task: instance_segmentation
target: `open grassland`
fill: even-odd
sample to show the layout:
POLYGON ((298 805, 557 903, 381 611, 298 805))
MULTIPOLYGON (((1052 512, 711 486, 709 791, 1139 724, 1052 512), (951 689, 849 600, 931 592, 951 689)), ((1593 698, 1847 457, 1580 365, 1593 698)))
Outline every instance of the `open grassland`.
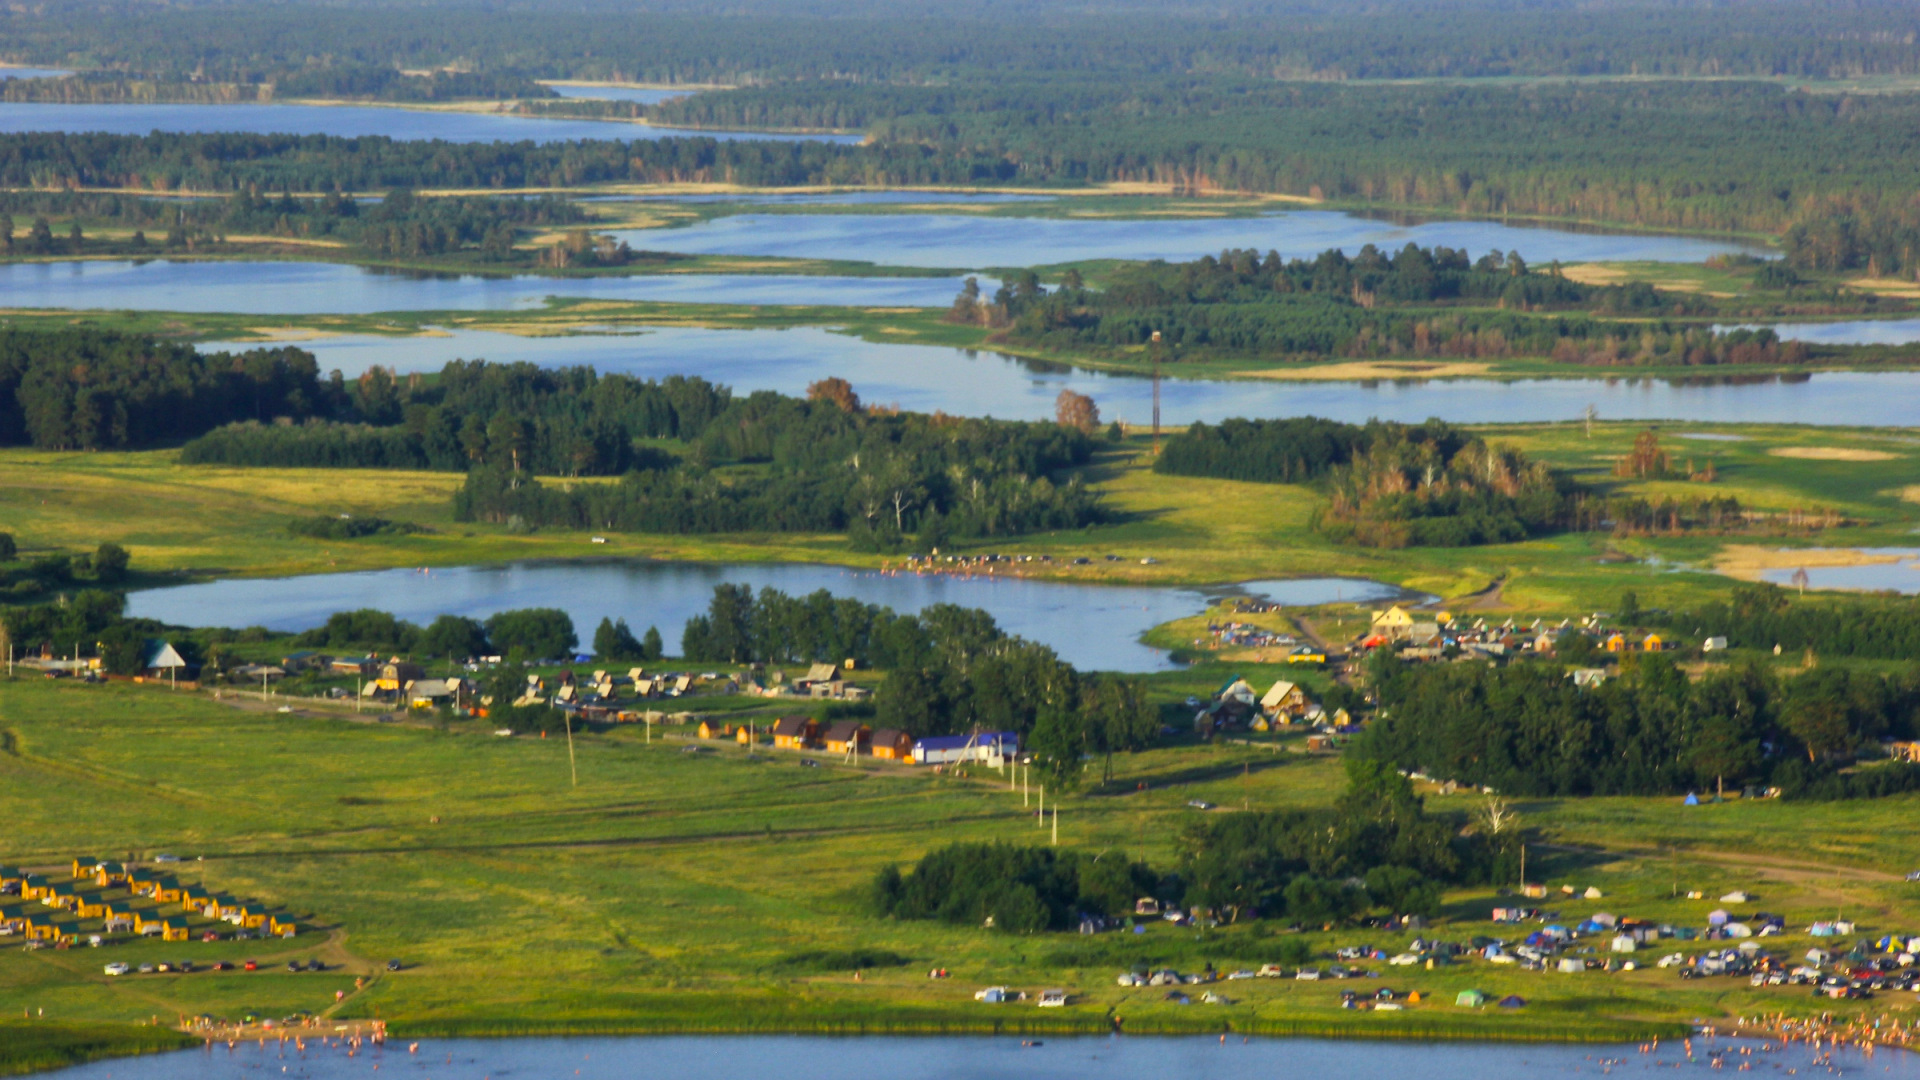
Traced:
MULTIPOLYGON (((973 541, 953 549, 1052 555, 1054 565, 1024 564, 1021 572, 1091 583, 1213 584, 1260 579, 1336 575, 1384 581, 1489 611, 1563 615, 1613 605, 1622 589, 1634 588, 1645 606, 1677 606, 1725 591, 1732 581, 1714 568, 1748 576, 1778 548, 1910 546, 1920 507, 1904 496, 1920 471, 1920 445, 1904 432, 1767 425, 1668 425, 1658 434, 1676 469, 1715 467, 1716 481, 1616 479, 1610 470, 1647 425, 1601 422, 1589 436, 1579 424, 1518 425, 1481 428, 1487 437, 1569 470, 1604 493, 1662 497, 1734 497, 1749 509, 1771 514, 1832 512, 1844 525, 1817 531, 1765 524, 1724 534, 1642 535, 1571 533, 1510 544, 1468 548, 1366 549, 1329 543, 1313 526, 1325 498, 1312 487, 1173 477, 1152 472, 1150 439, 1136 435, 1101 453, 1088 475, 1115 511, 1112 523, 1075 531, 973 541), (1095 560, 1085 567, 1065 562, 1082 554, 1095 560)), ((604 536, 547 529, 520 535, 495 525, 453 522, 450 499, 462 479, 456 474, 369 470, 263 469, 178 465, 175 452, 95 453, 0 451, 0 513, 27 551, 90 548, 106 540, 124 545, 146 584, 188 576, 284 574, 592 556, 717 561, 799 561, 877 567, 889 557, 858 553, 835 535, 604 536), (384 517, 424 526, 419 534, 333 541, 291 536, 285 526, 295 517, 337 513, 384 517)))
POLYGON ((16 1075, 55 1069, 101 1059, 175 1050, 195 1044, 196 1040, 166 1026, 137 1026, 121 1023, 77 1023, 53 1021, 0 1020, 0 1075, 16 1075))
MULTIPOLYGON (((1383 977, 1336 985, 1261 979, 1225 985, 1234 1005, 1183 1007, 1113 985, 1113 973, 1137 962, 1228 971, 1275 959, 1288 941, 1305 940, 1318 953, 1363 939, 1394 952, 1411 935, 1370 931, 1293 934, 1266 922, 1199 931, 1155 923, 1142 934, 1012 936, 974 928, 874 920, 862 899, 875 870, 956 840, 1045 844, 1050 838, 1005 774, 953 775, 875 763, 800 768, 795 753, 726 746, 690 756, 685 739, 620 730, 577 738, 578 786, 570 785, 566 742, 235 709, 196 694, 120 684, 99 687, 0 682, 0 805, 10 826, 0 858, 46 866, 76 855, 183 854, 178 878, 291 911, 303 929, 293 941, 117 944, 98 950, 0 950, 0 1011, 32 1009, 66 1022, 287 1015, 298 1010, 391 1020, 398 1032, 1046 1030, 1213 1030, 1607 1039, 1759 1007, 1814 1010, 1802 990, 1757 991, 1729 980, 1680 981, 1668 970, 1566 976, 1473 963, 1417 972, 1373 963, 1383 977), (1060 1011, 975 1005, 971 990, 993 984, 1073 989, 1076 1003, 1060 1011), (1341 1011, 1337 992, 1385 985, 1431 993, 1434 1001, 1399 1014, 1341 1011), (1518 1015, 1454 1007, 1452 995, 1468 987, 1532 1000, 1518 1015), (103 977, 102 963, 194 959, 196 973, 103 977), (259 972, 203 970, 212 960, 260 959, 259 972), (286 958, 326 960, 321 974, 277 971, 286 958), (856 950, 902 957, 854 972, 856 950)), ((1833 863, 1813 862, 1817 837, 1896 832, 1916 803, 1899 798, 1835 813, 1776 803, 1690 809, 1681 838, 1672 799, 1600 803, 1609 834, 1625 845, 1689 844, 1730 859, 1584 850, 1596 823, 1577 805, 1527 806, 1525 822, 1569 846, 1536 854, 1534 879, 1603 888, 1606 901, 1562 901, 1568 920, 1599 909, 1700 923, 1709 905, 1676 898, 1673 890, 1749 887, 1799 928, 1840 900, 1868 932, 1914 928, 1920 909, 1893 850, 1833 852, 1833 863)), ((1253 810, 1327 804, 1343 784, 1337 759, 1300 753, 1284 738, 1254 745, 1180 743, 1118 760, 1114 782, 1065 799, 1058 822, 1061 845, 1175 865, 1175 836, 1194 797, 1253 810)), ((1450 894, 1442 937, 1488 933, 1495 889, 1450 894)))

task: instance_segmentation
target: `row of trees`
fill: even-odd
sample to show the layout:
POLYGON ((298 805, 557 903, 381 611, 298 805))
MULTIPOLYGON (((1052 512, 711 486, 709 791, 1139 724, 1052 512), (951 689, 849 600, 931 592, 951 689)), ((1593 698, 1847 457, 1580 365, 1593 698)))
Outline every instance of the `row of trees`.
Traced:
POLYGON ((322 625, 296 635, 294 643, 305 648, 376 653, 401 653, 462 661, 485 655, 500 655, 518 659, 543 660, 571 658, 579 642, 571 618, 562 609, 536 608, 500 611, 482 621, 459 615, 441 615, 424 628, 375 608, 333 613, 322 625))
POLYGON ((1778 646, 1783 650, 1868 659, 1907 660, 1920 655, 1920 599, 1909 597, 1847 598, 1825 597, 1798 598, 1771 582, 1736 585, 1728 600, 1711 602, 1686 610, 1645 614, 1642 619, 1650 626, 1669 627, 1698 637, 1725 636, 1731 647, 1764 650, 1778 646))
POLYGON ((1668 794, 1728 785, 1772 783, 1792 791, 1813 782, 1858 751, 1873 751, 1882 735, 1912 736, 1920 703, 1920 679, 1909 673, 1888 676, 1825 666, 1787 677, 1756 666, 1715 670, 1695 682, 1663 656, 1637 654, 1617 678, 1596 686, 1576 687, 1558 665, 1530 664, 1493 669, 1480 665, 1411 666, 1383 656, 1373 671, 1381 709, 1353 750, 1358 757, 1518 795, 1668 794))

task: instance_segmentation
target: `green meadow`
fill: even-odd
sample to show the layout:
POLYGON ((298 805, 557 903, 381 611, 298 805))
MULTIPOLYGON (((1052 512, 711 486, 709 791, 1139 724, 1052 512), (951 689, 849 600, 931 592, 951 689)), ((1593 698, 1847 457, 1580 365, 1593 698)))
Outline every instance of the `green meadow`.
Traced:
MULTIPOLYGON (((197 694, 123 684, 94 687, 23 680, 0 683, 0 803, 8 822, 7 860, 47 867, 83 853, 112 858, 180 854, 179 880, 271 905, 302 927, 294 940, 111 944, 103 948, 0 950, 0 1010, 65 1024, 174 1022, 196 1016, 382 1018, 399 1034, 564 1031, 1098 1031, 1210 1031, 1570 1039, 1635 1037, 1756 1008, 1815 1010, 1802 989, 1754 990, 1735 980, 1680 981, 1670 970, 1544 974, 1475 961, 1427 971, 1366 962, 1380 977, 1336 983, 1257 979, 1221 984, 1232 1004, 1181 1006, 1113 981, 1134 964, 1231 971, 1362 942, 1397 953, 1413 935, 1364 930, 1294 932, 1262 921, 1198 930, 1147 920, 1143 933, 1029 935, 872 917, 864 899, 874 872, 955 840, 1048 844, 1053 836, 1006 773, 963 775, 871 762, 803 767, 796 752, 743 748, 618 728, 575 738, 576 787, 565 741, 244 709, 197 694), (974 1003, 976 987, 1069 988, 1075 1003, 1058 1011, 974 1003), (1339 990, 1383 987, 1430 997, 1400 1013, 1356 1013, 1339 1008, 1339 990), (1529 999, 1519 1012, 1456 1008, 1453 995, 1468 988, 1529 999), (106 977, 102 964, 185 960, 201 971, 106 977), (211 962, 249 959, 261 970, 206 971, 211 962), (312 957, 327 971, 287 973, 283 962, 312 957)), ((1745 887, 1800 928, 1838 903, 1869 932, 1920 927, 1920 901, 1892 849, 1831 850, 1818 838, 1899 830, 1915 802, 1891 799, 1833 814, 1767 803, 1697 808, 1678 826, 1672 799, 1522 806, 1523 820, 1543 837, 1529 877, 1604 891, 1605 900, 1550 899, 1571 920, 1597 910, 1700 923, 1710 903, 1683 900, 1685 890, 1745 887)), ((1172 866, 1190 798, 1255 809, 1324 805, 1342 788, 1339 762, 1284 737, 1255 743, 1175 741, 1117 762, 1116 777, 1059 801, 1059 844, 1172 866)), ((1499 891, 1483 887, 1448 895, 1441 937, 1513 936, 1485 921, 1499 891)), ((1465 809, 1466 796, 1433 797, 1435 810, 1465 809)))

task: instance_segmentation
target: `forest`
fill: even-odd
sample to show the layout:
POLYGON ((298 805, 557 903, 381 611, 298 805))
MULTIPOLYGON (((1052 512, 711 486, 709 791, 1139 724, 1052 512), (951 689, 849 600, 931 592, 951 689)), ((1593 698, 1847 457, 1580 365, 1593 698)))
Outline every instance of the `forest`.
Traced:
POLYGON ((1647 612, 1638 617, 1649 626, 1679 629, 1693 635, 1726 637, 1731 647, 1767 650, 1777 646, 1784 652, 1902 661, 1920 655, 1920 601, 1907 597, 1852 598, 1848 597, 1797 598, 1778 585, 1761 582, 1737 585, 1727 599, 1680 611, 1647 612))
POLYGON ((1518 253, 1490 252, 1473 261, 1467 252, 1445 248, 1424 249, 1410 243, 1392 255, 1367 244, 1351 257, 1334 248, 1309 261, 1235 249, 1187 263, 1152 262, 1121 267, 1103 290, 1087 290, 1071 270, 1057 289, 1047 290, 1030 271, 1014 274, 989 300, 970 278, 947 314, 950 321, 1001 327, 996 339, 1053 349, 1145 349, 1168 363, 1239 355, 1271 360, 1326 358, 1548 356, 1557 362, 1604 366, 1639 365, 1801 364, 1809 355, 1800 342, 1781 342, 1771 330, 1741 328, 1717 333, 1711 326, 1666 319, 1712 313, 1712 301, 1658 290, 1646 284, 1584 285, 1567 279, 1558 266, 1531 268, 1518 253))
POLYGON ((257 72, 257 81, 234 82, 128 77, 120 72, 91 72, 65 77, 10 79, 0 84, 0 102, 149 104, 158 103, 228 104, 292 98, 310 98, 422 103, 471 99, 554 98, 552 89, 516 73, 440 71, 412 74, 382 65, 308 65, 257 72))
MULTIPOLYGON (((1516 796, 1671 794, 1755 785, 1780 787, 1786 796, 1829 797, 1848 786, 1833 779, 1837 767, 1862 754, 1878 756, 1880 736, 1913 737, 1920 700, 1920 680, 1910 670, 1888 675, 1825 666, 1786 676, 1759 666, 1714 669, 1695 682, 1666 657, 1644 653, 1623 664, 1620 676, 1593 686, 1576 686, 1558 664, 1418 666, 1381 656, 1372 669, 1381 707, 1354 747, 1357 755, 1516 796)), ((1920 786, 1920 769, 1895 764, 1862 771, 1861 793, 1881 794, 1920 786)))

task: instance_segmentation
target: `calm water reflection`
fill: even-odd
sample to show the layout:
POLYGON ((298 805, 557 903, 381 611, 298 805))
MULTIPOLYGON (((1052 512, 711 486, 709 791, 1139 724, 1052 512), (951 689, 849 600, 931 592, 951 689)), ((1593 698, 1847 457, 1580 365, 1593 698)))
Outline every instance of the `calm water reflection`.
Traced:
POLYGON ((354 137, 383 136, 399 140, 440 140, 459 143, 504 141, 561 142, 575 140, 642 140, 676 136, 698 136, 726 140, 754 140, 860 142, 858 135, 797 135, 745 132, 713 132, 686 130, 631 123, 514 116, 462 111, 439 111, 373 106, 321 106, 282 104, 239 104, 235 105, 0 103, 0 132, 81 132, 144 136, 155 131, 187 133, 235 132, 354 137))
POLYGON ((674 98, 690 96, 694 91, 684 89, 652 88, 625 86, 604 86, 547 84, 561 97, 566 98, 635 102, 647 105, 657 104, 674 98))
POLYGON ((1066 660, 1085 669, 1145 671, 1171 667, 1165 653, 1138 643, 1138 637, 1154 625, 1202 611, 1208 595, 1249 594, 1292 605, 1398 596, 1398 589, 1376 583, 1344 579, 1266 581, 1209 591, 1184 588, 1082 585, 1004 578, 891 575, 835 567, 794 564, 726 565, 597 560, 318 575, 273 579, 239 579, 137 592, 129 597, 129 615, 186 625, 261 626, 285 632, 318 626, 333 612, 372 607, 423 624, 443 613, 482 617, 498 611, 530 607, 559 607, 570 613, 586 647, 602 617, 625 618, 636 630, 656 625, 675 654, 685 620, 707 608, 714 586, 724 583, 771 587, 796 596, 821 589, 910 613, 932 604, 949 603, 988 610, 1005 630, 1051 646, 1066 660))
POLYGON ((200 262, 159 260, 143 262, 119 260, 0 264, 0 304, 18 307, 280 314, 358 314, 395 311, 496 310, 538 305, 552 295, 595 299, 711 303, 858 306, 946 306, 961 286, 958 278, 874 278, 785 275, 670 274, 588 278, 559 278, 528 275, 500 278, 472 276, 418 277, 382 273, 340 264, 293 262, 200 262))
POLYGON ((1439 221, 1408 225, 1333 211, 1295 211, 1250 218, 1174 219, 1067 219, 924 214, 733 215, 682 228, 618 232, 636 248, 710 254, 734 254, 862 260, 885 265, 944 267, 1015 267, 1094 259, 1146 259, 1189 260, 1230 248, 1277 250, 1284 256, 1309 258, 1333 247, 1353 253, 1368 242, 1390 250, 1412 243, 1463 248, 1476 256, 1491 250, 1519 250, 1529 262, 1645 261, 1696 262, 1727 252, 1769 253, 1735 242, 1673 236, 1579 233, 1482 221, 1439 221))
MULTIPOLYGON (((870 1077, 876 1080, 1270 1080, 1320 1076, 1369 1080, 1418 1076, 1424 1080, 1554 1080, 1601 1075, 1672 1076, 1675 1071, 1718 1069, 1724 1054, 1728 1072, 1748 1069, 1768 1076, 1880 1070, 1892 1080, 1915 1075, 1915 1056, 1886 1048, 1870 1059, 1851 1048, 1834 1048, 1830 1064, 1806 1046, 1706 1038, 1663 1041, 1649 1053, 1633 1045, 1496 1044, 1492 1043, 1192 1037, 1047 1037, 1037 1046, 1024 1046, 1018 1037, 908 1037, 683 1036, 634 1038, 423 1040, 412 1055, 401 1040, 348 1057, 346 1051, 312 1042, 304 1053, 277 1045, 221 1047, 83 1066, 58 1073, 62 1080, 224 1080, 272 1075, 311 1080, 380 1080, 388 1076, 434 1080, 576 1076, 581 1080, 729 1080, 736 1077, 824 1080, 870 1077)), ((1014 1011, 1020 1005, 976 1007, 1014 1011)))
MULTIPOLYGON (((1061 389, 1094 396, 1104 419, 1146 424, 1151 418, 1151 382, 1143 379, 952 348, 868 342, 819 328, 750 331, 662 327, 651 331, 531 338, 495 332, 459 330, 442 337, 393 338, 356 334, 299 343, 319 355, 321 366, 355 376, 374 363, 404 371, 431 371, 456 358, 533 362, 548 365, 590 364, 601 370, 651 378, 694 373, 743 391, 767 389, 798 395, 811 382, 830 375, 849 379, 865 400, 916 410, 1017 419, 1051 418, 1061 389)), ((1459 422, 1572 421, 1591 403, 1601 418, 1899 426, 1920 425, 1920 372, 1878 372, 1748 377, 1729 380, 1581 379, 1302 382, 1166 380, 1163 385, 1162 422, 1175 426, 1236 416, 1271 417, 1313 415, 1358 422, 1375 417, 1417 422, 1433 415, 1459 422)), ((243 348, 249 346, 210 344, 202 348, 243 348)))
MULTIPOLYGON (((1859 591, 1893 591, 1906 594, 1920 593, 1920 548, 1868 548, 1862 550, 1867 557, 1884 557, 1887 561, 1855 566, 1810 566, 1804 568, 1808 588, 1859 591)), ((1796 586, 1795 576, 1802 568, 1783 567, 1762 571, 1761 579, 1784 586, 1796 586)))

